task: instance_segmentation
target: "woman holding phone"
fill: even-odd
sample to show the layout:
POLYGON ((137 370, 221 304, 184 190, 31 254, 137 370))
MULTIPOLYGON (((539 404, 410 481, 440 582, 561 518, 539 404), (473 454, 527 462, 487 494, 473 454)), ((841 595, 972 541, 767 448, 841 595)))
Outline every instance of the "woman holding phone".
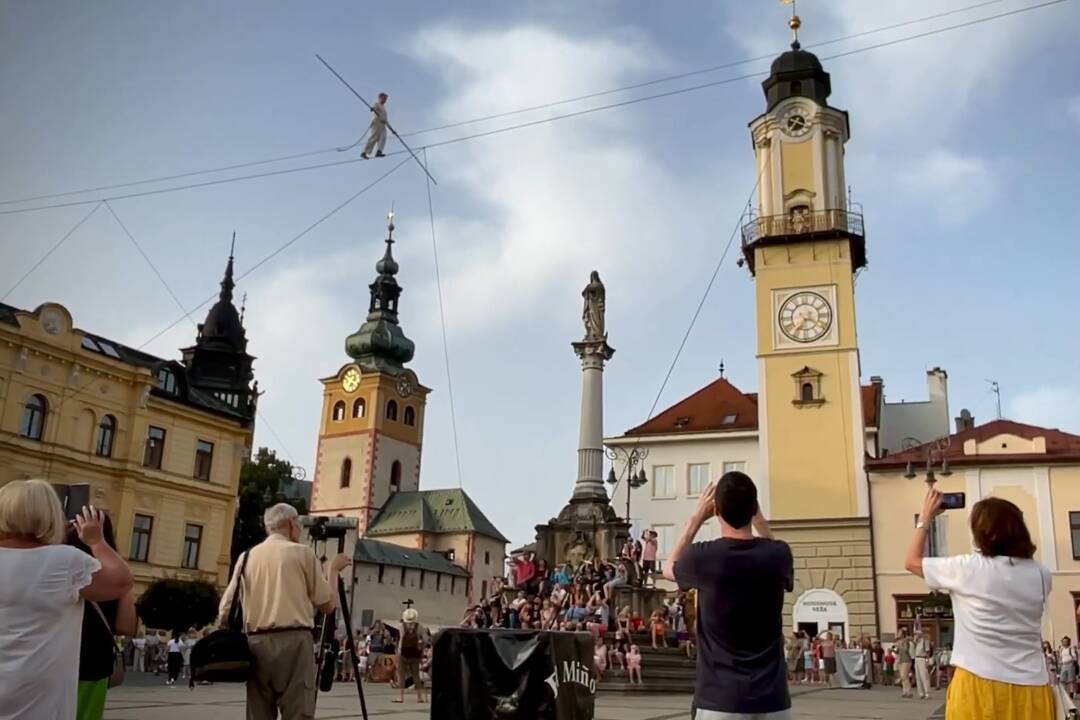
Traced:
POLYGON ((932 487, 927 492, 905 562, 906 570, 925 579, 931 589, 947 592, 951 596, 955 622, 955 640, 950 661, 955 671, 948 688, 946 720, 974 720, 991 717, 1002 720, 1050 720, 1054 715, 1054 701, 1041 646, 1040 622, 1051 586, 1051 572, 1033 559, 1035 548, 1019 507, 1004 499, 992 497, 978 501, 971 510, 970 525, 975 553, 942 558, 924 557, 929 522, 942 512, 942 494, 932 487))

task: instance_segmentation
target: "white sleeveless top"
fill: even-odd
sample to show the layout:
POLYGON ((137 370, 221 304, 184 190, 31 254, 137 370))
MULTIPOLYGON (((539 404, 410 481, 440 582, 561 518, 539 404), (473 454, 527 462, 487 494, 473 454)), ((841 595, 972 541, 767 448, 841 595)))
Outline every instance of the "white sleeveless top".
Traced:
POLYGON ((0 720, 14 720, 21 718, 68 720, 75 717, 76 709, 83 608, 80 590, 90 584, 93 574, 102 567, 97 560, 76 548, 63 544, 26 549, 0 548, 0 700, 0 720))

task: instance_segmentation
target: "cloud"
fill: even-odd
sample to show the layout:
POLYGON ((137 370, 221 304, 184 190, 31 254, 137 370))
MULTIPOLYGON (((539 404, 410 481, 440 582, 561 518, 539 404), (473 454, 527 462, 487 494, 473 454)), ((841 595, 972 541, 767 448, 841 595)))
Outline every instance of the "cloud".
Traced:
POLYGON ((1061 386, 1044 386, 1018 395, 1008 402, 1008 417, 1013 420, 1062 430, 1066 432, 1080 434, 1080 388, 1061 386))
MULTIPOLYGON (((813 44, 940 13, 943 9, 939 0, 912 0, 902 3, 882 3, 859 0, 838 0, 816 7, 813 16, 805 16, 800 38, 806 48, 820 56, 831 75, 834 93, 829 101, 852 112, 853 135, 893 140, 917 138, 936 140, 946 135, 976 108, 989 103, 1005 88, 1025 58, 1045 48, 1049 38, 1068 32, 1068 23, 1062 21, 1063 7, 1047 8, 874 49, 830 60, 829 56, 951 26, 1000 12, 999 7, 974 10, 819 47, 813 44)), ((783 39, 774 9, 754 13, 741 10, 725 29, 744 49, 756 56, 777 52, 783 39)))
POLYGON ((986 161, 976 156, 963 156, 939 147, 908 163, 900 166, 895 175, 896 187, 908 201, 932 207, 942 224, 952 225, 960 223, 991 203, 997 191, 997 185, 986 161))

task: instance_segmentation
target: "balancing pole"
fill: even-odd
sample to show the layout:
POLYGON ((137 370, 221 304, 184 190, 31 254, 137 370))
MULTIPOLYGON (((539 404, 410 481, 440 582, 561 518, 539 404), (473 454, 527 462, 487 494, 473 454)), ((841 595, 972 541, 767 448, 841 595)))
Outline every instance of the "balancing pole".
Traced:
MULTIPOLYGON (((438 184, 436 180, 417 156, 411 148, 389 122, 386 122, 387 127, 390 131, 405 148, 433 183, 438 184)), ((359 99, 370 111, 374 112, 372 106, 324 59, 317 53, 316 58, 359 99)))

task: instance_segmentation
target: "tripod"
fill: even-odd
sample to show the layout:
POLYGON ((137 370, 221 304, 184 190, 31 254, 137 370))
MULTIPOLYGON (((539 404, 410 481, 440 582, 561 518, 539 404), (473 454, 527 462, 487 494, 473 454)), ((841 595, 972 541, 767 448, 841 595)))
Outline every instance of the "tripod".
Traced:
MULTIPOLYGON (((328 691, 333 683, 335 661, 332 655, 336 621, 336 611, 324 615, 320 638, 319 652, 316 663, 316 670, 319 675, 316 690, 328 691), (323 667, 328 655, 331 663, 328 677, 323 667)), ((362 674, 359 667, 359 658, 352 626, 350 609, 344 581, 339 576, 337 581, 338 604, 341 611, 346 631, 346 647, 348 648, 361 709, 363 720, 368 720, 368 716, 362 682, 362 674)), ((345 539, 343 535, 338 538, 338 553, 344 552, 345 539)), ((328 538, 322 537, 324 554, 320 559, 325 562, 325 544, 328 538)), ((313 535, 311 540, 313 547, 318 540, 313 535)))

